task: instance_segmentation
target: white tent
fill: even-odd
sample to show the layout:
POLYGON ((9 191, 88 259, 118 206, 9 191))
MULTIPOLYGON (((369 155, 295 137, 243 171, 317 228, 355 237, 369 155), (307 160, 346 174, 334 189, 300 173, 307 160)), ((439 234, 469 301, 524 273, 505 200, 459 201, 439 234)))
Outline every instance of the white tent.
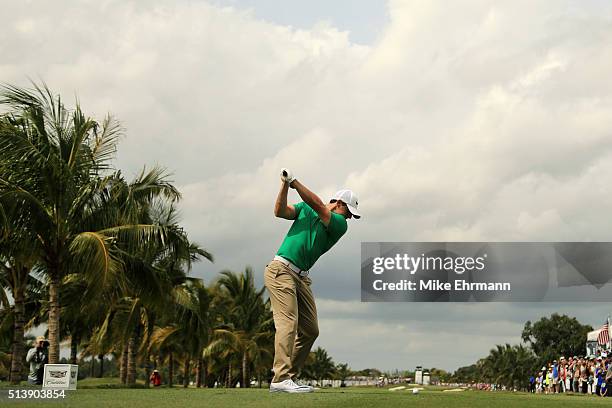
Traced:
POLYGON ((587 342, 593 341, 597 342, 598 341, 598 337, 601 331, 601 329, 598 329, 587 333, 587 342))
POLYGON ((604 351, 610 350, 610 344, 602 345, 599 344, 598 339, 602 329, 598 329, 587 333, 587 340, 585 345, 586 347, 586 356, 593 356, 598 355, 604 351))

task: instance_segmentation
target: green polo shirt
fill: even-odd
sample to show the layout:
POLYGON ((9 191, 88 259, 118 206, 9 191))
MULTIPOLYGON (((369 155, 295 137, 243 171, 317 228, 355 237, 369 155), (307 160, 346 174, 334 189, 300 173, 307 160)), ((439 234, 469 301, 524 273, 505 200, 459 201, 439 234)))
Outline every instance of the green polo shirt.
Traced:
POLYGON ((347 230, 347 221, 342 215, 332 212, 329 224, 326 228, 317 213, 304 201, 294 205, 296 217, 280 247, 276 254, 290 261, 302 270, 309 270, 313 266, 320 256, 326 252, 344 235, 347 230))

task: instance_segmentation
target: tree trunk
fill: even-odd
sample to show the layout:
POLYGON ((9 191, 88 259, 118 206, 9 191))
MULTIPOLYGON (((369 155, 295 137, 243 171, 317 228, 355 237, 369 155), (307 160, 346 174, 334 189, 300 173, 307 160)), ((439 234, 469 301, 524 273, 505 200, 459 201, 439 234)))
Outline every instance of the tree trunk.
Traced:
POLYGON ((228 365, 228 369, 227 384, 227 388, 230 388, 232 383, 231 372, 232 367, 231 363, 231 359, 228 365))
POLYGON ((243 354, 242 363, 242 383, 243 381, 242 387, 245 388, 249 387, 249 382, 247 381, 248 377, 248 363, 246 350, 243 354))
POLYGON ((102 378, 103 377, 104 369, 104 354, 99 354, 98 357, 100 361, 100 368, 98 378, 102 378))
POLYGON ((70 359, 70 363, 75 365, 79 362, 77 362, 78 348, 79 338, 78 340, 78 335, 71 333, 71 348, 70 359))
POLYGON ((92 379, 95 375, 95 356, 92 355, 91 360, 90 372, 90 376, 92 379))
POLYGON ((128 350, 127 370, 126 381, 128 386, 133 386, 136 384, 137 370, 137 363, 136 359, 137 357, 138 345, 140 341, 140 333, 141 327, 139 322, 135 328, 132 336, 129 341, 128 350))
POLYGON ((198 388, 202 387, 202 375, 203 365, 203 361, 202 357, 199 357, 197 362, 196 375, 196 387, 198 388))
POLYGON ((173 369, 174 363, 173 354, 171 353, 169 353, 169 357, 168 358, 169 362, 168 373, 168 387, 172 387, 173 385, 173 369))
POLYGON ((22 362, 24 359, 24 349, 23 345, 24 341, 24 291, 25 285, 19 285, 20 282, 16 282, 14 297, 14 330, 11 359, 11 367, 9 376, 11 384, 16 385, 21 381, 22 362))
POLYGON ((184 370, 183 387, 186 388, 187 388, 189 384, 190 374, 189 369, 190 371, 190 360, 189 356, 186 356, 185 359, 184 366, 184 370))
POLYGON ((128 345, 126 342, 122 347, 122 351, 120 359, 120 380, 121 384, 126 384, 127 382, 127 374, 128 352, 128 345))
POLYGON ((127 367, 126 382, 129 387, 135 385, 136 379, 136 361, 137 335, 135 331, 128 341, 128 352, 127 367))
POLYGON ((50 343, 49 350, 49 364, 55 364, 59 363, 60 349, 59 345, 60 341, 60 335, 59 331, 60 325, 60 310, 59 289, 60 285, 59 268, 50 271, 49 290, 49 316, 48 321, 49 343, 50 343))
POLYGON ((202 379, 202 383, 203 387, 207 388, 208 387, 207 378, 208 361, 203 361, 203 366, 202 379))
MULTIPOLYGON (((149 388, 151 383, 149 379, 151 374, 151 371, 157 368, 156 357, 151 355, 149 351, 145 350, 145 359, 144 357, 145 365, 145 388, 149 388), (151 362, 153 356, 153 367, 152 370, 150 366, 151 362)), ((155 319, 156 317, 155 313, 151 312, 148 318, 148 327, 153 328, 155 325, 155 319)), ((140 334, 140 327, 139 332, 140 334)))
POLYGON ((150 367, 149 365, 150 361, 150 357, 147 352, 147 354, 145 362, 145 388, 149 388, 150 384, 150 380, 149 380, 151 373, 150 367))

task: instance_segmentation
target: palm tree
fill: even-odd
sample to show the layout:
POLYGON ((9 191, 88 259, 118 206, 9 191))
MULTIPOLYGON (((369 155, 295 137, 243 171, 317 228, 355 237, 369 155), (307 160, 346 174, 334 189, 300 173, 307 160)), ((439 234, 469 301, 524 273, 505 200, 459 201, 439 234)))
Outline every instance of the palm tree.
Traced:
POLYGON ((144 352, 145 368, 149 368, 151 339, 156 327, 174 307, 174 303, 177 297, 175 291, 178 286, 191 280, 186 276, 186 271, 190 270, 192 263, 204 258, 212 260, 212 255, 194 243, 189 241, 185 232, 179 225, 173 201, 159 199, 153 194, 142 194, 149 189, 144 187, 160 185, 161 173, 154 177, 142 174, 134 183, 130 183, 126 200, 138 198, 138 211, 132 211, 141 223, 163 226, 169 232, 164 242, 153 242, 138 247, 124 246, 120 239, 116 244, 121 250, 120 255, 124 266, 122 275, 114 287, 120 288, 114 295, 109 297, 111 306, 105 319, 106 323, 100 326, 95 338, 97 343, 109 338, 115 339, 110 342, 121 356, 121 381, 131 386, 135 383, 137 353, 144 352))
POLYGON ((244 273, 239 275, 229 271, 223 271, 217 283, 219 287, 227 293, 229 312, 227 316, 229 324, 231 324, 235 348, 241 357, 241 379, 243 387, 250 387, 250 379, 249 370, 252 363, 256 363, 263 357, 272 352, 269 347, 272 330, 272 317, 269 306, 264 300, 263 296, 265 288, 255 289, 252 269, 247 267, 244 273))
MULTIPOLYGON (((71 360, 75 360, 82 332, 91 332, 84 354, 93 356, 113 351, 126 357, 124 371, 130 382, 134 381, 136 352, 145 348, 155 325, 156 315, 161 315, 171 299, 168 289, 184 283, 191 263, 202 257, 213 260, 208 252, 189 242, 185 233, 175 221, 175 212, 171 204, 180 198, 178 191, 168 182, 163 170, 158 168, 143 173, 132 183, 126 183, 120 172, 112 172, 110 161, 114 156, 120 131, 118 123, 110 116, 99 122, 85 116, 78 105, 71 111, 47 87, 34 84, 33 91, 7 85, 0 90, 0 102, 10 110, 0 118, 0 237, 9 237, 2 245, 13 244, 15 249, 1 249, 2 265, 19 271, 18 279, 12 279, 13 295, 24 287, 25 268, 14 268, 15 263, 26 260, 29 271, 35 263, 46 279, 49 302, 40 314, 48 316, 51 363, 58 362, 61 331, 71 337, 71 360), (96 298, 98 302, 85 302, 80 309, 75 307, 75 288, 86 298, 96 298), (24 234, 35 238, 19 240, 11 224, 16 219, 24 234), (71 305, 60 318, 61 305, 71 305), (33 243, 31 248, 24 244, 15 245, 21 241, 33 243), (95 304, 107 306, 107 313, 100 307, 91 306, 95 304)), ((15 338, 22 336, 15 329, 15 338)))
MULTIPOLYGON (((14 317, 15 308, 9 304, 8 296, 4 289, 0 285, 0 378, 7 378, 20 379, 27 369, 22 366, 20 372, 16 375, 11 373, 11 368, 13 367, 14 359, 12 352, 14 349, 14 317)), ((21 338, 21 344, 20 349, 24 350, 31 346, 34 336, 25 336, 21 338)), ((26 316, 31 316, 35 311, 31 302, 26 302, 25 307, 25 312, 26 316)), ((36 293, 28 293, 28 295, 32 295, 31 299, 36 298, 36 293)))
POLYGON ((535 354, 528 348, 522 345, 513 345, 513 351, 514 363, 511 377, 512 387, 519 389, 528 389, 528 379, 531 374, 535 372, 537 360, 535 354))
MULTIPOLYGON (((13 311, 14 323, 13 339, 11 359, 10 381, 16 385, 20 380, 22 362, 24 355, 23 341, 25 318, 24 312, 26 288, 34 279, 29 275, 39 258, 39 248, 36 242, 36 237, 32 235, 31 220, 28 213, 22 210, 23 200, 10 199, 0 196, 0 284, 11 291, 14 301, 13 311)), ((0 117, 0 138, 6 134, 23 131, 22 129, 4 117, 0 117)))
POLYGON ((116 282, 115 277, 121 270, 119 242, 124 248, 137 248, 150 242, 168 242, 174 232, 161 225, 140 223, 140 217, 143 205, 160 195, 175 200, 181 195, 164 177, 163 170, 155 168, 148 173, 143 172, 137 183, 128 186, 119 172, 111 173, 110 161, 114 155, 120 131, 119 124, 109 116, 101 123, 85 116, 77 103, 75 111, 67 111, 59 96, 55 98, 46 86, 42 88, 34 85, 35 89, 31 91, 15 87, 3 87, 0 103, 7 105, 12 111, 3 117, 14 127, 20 127, 21 132, 3 132, 0 139, 0 198, 23 200, 23 210, 27 212, 40 247, 42 270, 47 275, 49 290, 49 316, 50 362, 56 362, 59 356, 59 291, 62 278, 75 271, 88 275, 90 283, 98 283, 102 286, 116 282))
MULTIPOLYGON (((97 326, 101 324, 107 309, 107 303, 102 301, 83 302, 84 293, 88 296, 90 284, 84 275, 77 273, 70 273, 62 279, 60 294, 64 306, 61 311, 61 323, 60 327, 61 339, 70 340, 70 360, 71 364, 78 364, 78 350, 81 343, 90 341, 89 336, 97 326)), ((99 300, 104 299, 104 296, 98 296, 99 300)))
MULTIPOLYGON (((199 292, 203 298, 197 298, 197 302, 202 301, 201 307, 206 308, 205 299, 205 292, 201 292, 201 288, 196 285, 189 287, 182 285, 196 282, 187 277, 187 273, 191 270, 192 264, 204 258, 213 261, 212 255, 196 243, 190 242, 185 231, 180 227, 176 209, 174 205, 176 199, 166 200, 160 200, 150 195, 146 195, 139 216, 142 222, 151 223, 162 226, 171 232, 165 242, 156 242, 140 248, 132 249, 127 248, 123 255, 127 266, 126 271, 132 277, 131 281, 139 281, 141 285, 132 285, 132 289, 128 292, 131 297, 142 299, 145 312, 150 321, 142 341, 142 350, 147 349, 146 345, 155 326, 156 320, 160 318, 184 298, 184 293, 188 293, 187 297, 194 294, 189 292, 189 288, 199 292), (144 276, 149 277, 143 282, 144 276)), ((146 176, 142 181, 139 179, 134 190, 142 190, 142 186, 151 183, 146 176)), ((128 368, 133 357, 133 353, 128 353, 128 368)), ((185 363, 189 364, 189 357, 185 363)))
POLYGON ((335 368, 336 375, 337 377, 341 382, 341 387, 345 387, 345 380, 351 375, 351 371, 349 368, 347 363, 343 363, 345 364, 337 364, 335 368))
POLYGON ((41 259, 49 285, 49 312, 48 327, 50 344, 49 363, 57 363, 59 358, 60 281, 67 274, 69 262, 80 264, 83 271, 89 273, 105 283, 121 267, 110 251, 114 238, 118 233, 129 234, 134 242, 165 233, 161 229, 143 225, 124 224, 118 219, 108 219, 104 231, 87 229, 92 220, 98 220, 105 202, 101 197, 113 176, 104 174, 110 170, 110 160, 115 153, 120 130, 118 123, 109 116, 100 123, 84 115, 78 103, 73 111, 67 110, 59 96, 55 97, 46 86, 35 85, 33 91, 7 85, 1 89, 0 103, 11 109, 3 118, 13 126, 21 128, 20 132, 2 132, 0 139, 0 198, 21 201, 23 210, 31 217, 32 233, 37 236, 42 255, 41 259))
POLYGON ((485 379, 490 382, 512 388, 524 388, 527 386, 526 382, 529 377, 530 373, 534 372, 536 365, 536 357, 530 350, 522 345, 511 346, 509 343, 504 345, 498 345, 490 351, 490 354, 479 362, 479 366, 482 374, 485 379))
MULTIPOLYGON (((198 373, 202 373, 201 354, 210 325, 209 314, 210 297, 207 290, 200 280, 188 280, 173 289, 174 307, 169 307, 164 317, 166 326, 156 328, 151 337, 149 349, 163 352, 169 356, 182 355, 184 366, 184 384, 185 388, 188 383, 190 362, 194 357, 198 359, 198 373)), ((196 382, 201 383, 201 376, 196 382)))
POLYGON ((197 372, 196 385, 201 387, 202 379, 203 364, 202 357, 202 351, 207 341, 207 334, 209 333, 211 322, 209 313, 210 301, 210 297, 207 290, 201 281, 189 281, 177 288, 176 304, 180 306, 178 320, 182 326, 181 335, 184 339, 185 359, 184 363, 185 367, 185 376, 184 386, 186 387, 188 383, 188 370, 190 362, 194 357, 196 360, 197 372), (181 292, 185 293, 181 296, 181 292))
POLYGON ((303 375, 305 378, 316 379, 321 385, 323 380, 331 378, 335 373, 335 366, 333 361, 325 349, 319 347, 309 354, 303 369, 303 375))
POLYGON ((23 339, 24 335, 26 293, 28 286, 38 283, 30 274, 38 259, 37 248, 35 238, 31 236, 27 218, 20 214, 18 201, 10 202, 0 202, 0 208, 4 215, 5 232, 4 237, 0 237, 0 285, 9 289, 14 299, 13 314, 13 341, 12 345, 10 379, 12 384, 18 384, 21 379, 22 361, 24 357, 23 339))

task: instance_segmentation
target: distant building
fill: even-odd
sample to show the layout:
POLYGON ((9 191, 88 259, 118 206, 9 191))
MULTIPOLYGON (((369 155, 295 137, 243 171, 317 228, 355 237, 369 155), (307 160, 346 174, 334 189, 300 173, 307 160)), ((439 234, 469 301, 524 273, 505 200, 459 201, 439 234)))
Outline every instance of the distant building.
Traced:
POLYGON ((430 375, 429 371, 424 371, 422 377, 422 385, 429 385, 430 383, 430 375))
POLYGON ((423 370, 422 366, 417 366, 415 372, 415 378, 414 383, 417 384, 422 385, 423 383, 423 370))

